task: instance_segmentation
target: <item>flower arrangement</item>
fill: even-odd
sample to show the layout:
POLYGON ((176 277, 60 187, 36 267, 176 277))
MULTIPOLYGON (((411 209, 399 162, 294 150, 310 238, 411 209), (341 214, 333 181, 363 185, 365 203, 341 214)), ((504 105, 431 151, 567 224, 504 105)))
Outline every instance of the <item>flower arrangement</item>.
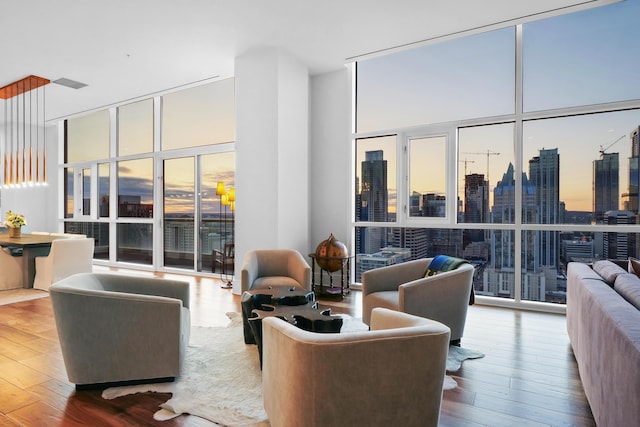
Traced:
POLYGON ((21 214, 13 212, 9 210, 6 214, 5 220, 3 224, 5 227, 12 228, 19 228, 23 226, 27 225, 25 217, 21 214))

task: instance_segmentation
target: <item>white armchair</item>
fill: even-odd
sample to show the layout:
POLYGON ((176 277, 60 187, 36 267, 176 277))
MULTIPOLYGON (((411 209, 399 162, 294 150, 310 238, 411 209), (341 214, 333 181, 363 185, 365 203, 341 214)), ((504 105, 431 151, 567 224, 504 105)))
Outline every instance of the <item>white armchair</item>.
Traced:
POLYGON ((311 267, 298 251, 287 249, 263 249, 261 250, 253 250, 246 253, 242 267, 241 278, 241 288, 242 292, 252 289, 275 287, 275 286, 298 287, 311 291, 311 267))
POLYGON ((263 319, 263 387, 264 405, 272 427, 290 427, 307 426, 311 427, 392 426, 416 427, 437 426, 439 418, 449 341, 449 328, 438 322, 378 307, 371 315, 371 330, 334 334, 307 332, 275 317, 263 319))
POLYGON ((22 281, 23 277, 22 268, 22 256, 12 256, 10 250, 6 248, 0 248, 0 290, 20 288, 23 286, 22 281))
POLYGON ((471 264, 463 264, 454 270, 441 272, 433 276, 425 277, 425 273, 433 258, 426 258, 393 265, 368 271, 362 274, 362 288, 363 322, 369 324, 370 313, 374 307, 383 307, 438 321, 448 326, 451 330, 451 342, 458 344, 463 335, 472 288, 474 268, 471 264))
POLYGON ((36 257, 35 262, 36 272, 34 282, 34 288, 44 290, 48 290, 52 284, 66 277, 79 273, 92 272, 92 268, 94 248, 94 238, 71 238, 69 239, 56 239, 52 243, 49 255, 45 257, 36 257))

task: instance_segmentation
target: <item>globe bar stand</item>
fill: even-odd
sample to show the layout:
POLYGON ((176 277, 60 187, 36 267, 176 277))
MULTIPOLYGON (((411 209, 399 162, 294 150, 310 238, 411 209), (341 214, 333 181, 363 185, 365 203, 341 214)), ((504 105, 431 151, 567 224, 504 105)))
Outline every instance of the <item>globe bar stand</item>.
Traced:
POLYGON ((340 274, 340 282, 339 287, 335 285, 332 273, 322 268, 317 262, 317 255, 314 253, 310 253, 309 256, 312 261, 312 289, 317 295, 334 296, 338 296, 343 297, 350 292, 350 262, 353 256, 339 257, 322 257, 324 260, 337 261, 341 263, 340 274), (319 271, 319 283, 316 283, 316 277, 315 273, 316 265, 318 265, 319 271), (329 283, 325 285, 324 282, 324 276, 325 272, 328 275, 329 283))

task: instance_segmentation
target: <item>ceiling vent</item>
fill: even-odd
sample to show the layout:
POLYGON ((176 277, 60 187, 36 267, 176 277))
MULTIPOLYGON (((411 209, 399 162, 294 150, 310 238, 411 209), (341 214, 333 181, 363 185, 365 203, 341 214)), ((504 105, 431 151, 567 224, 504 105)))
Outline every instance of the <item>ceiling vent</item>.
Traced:
POLYGON ((88 85, 86 84, 66 78, 60 78, 51 82, 57 84, 75 89, 79 89, 84 87, 88 85))

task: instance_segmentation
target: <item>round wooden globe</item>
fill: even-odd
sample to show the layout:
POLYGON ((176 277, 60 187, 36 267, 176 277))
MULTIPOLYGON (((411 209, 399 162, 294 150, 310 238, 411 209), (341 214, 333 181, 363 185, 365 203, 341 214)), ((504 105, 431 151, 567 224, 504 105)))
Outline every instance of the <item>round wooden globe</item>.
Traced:
POLYGON ((331 234, 328 239, 324 240, 317 246, 315 254, 316 258, 316 261, 320 268, 328 272, 334 272, 341 269, 345 260, 348 255, 348 251, 346 245, 339 241, 331 234))

